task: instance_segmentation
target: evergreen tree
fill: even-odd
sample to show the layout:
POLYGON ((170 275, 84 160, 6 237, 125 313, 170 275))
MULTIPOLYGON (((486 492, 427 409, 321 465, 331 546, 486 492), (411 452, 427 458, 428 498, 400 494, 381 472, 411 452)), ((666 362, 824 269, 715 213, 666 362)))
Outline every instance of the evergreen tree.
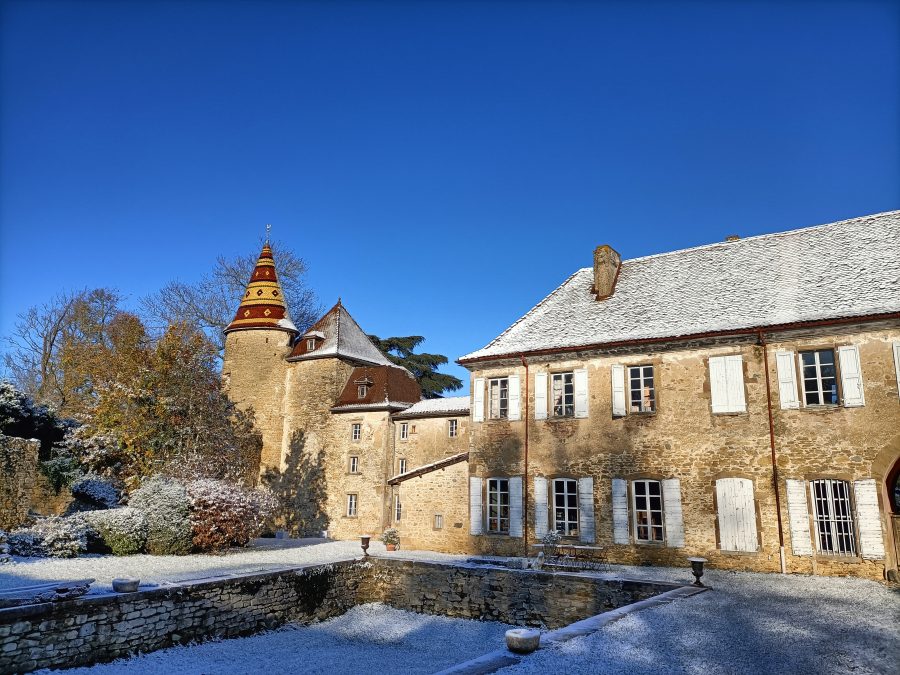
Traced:
POLYGON ((447 391, 454 391, 460 389, 463 385, 462 381, 457 377, 443 373, 437 372, 438 367, 448 363, 448 358, 443 355, 413 352, 426 339, 422 336, 391 337, 382 339, 374 335, 368 335, 374 344, 394 363, 404 367, 410 371, 419 383, 424 399, 439 398, 447 391))

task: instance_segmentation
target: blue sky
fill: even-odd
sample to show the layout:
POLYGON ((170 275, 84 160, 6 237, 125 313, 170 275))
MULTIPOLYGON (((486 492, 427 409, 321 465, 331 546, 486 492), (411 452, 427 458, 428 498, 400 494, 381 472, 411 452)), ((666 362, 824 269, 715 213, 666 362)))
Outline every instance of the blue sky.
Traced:
POLYGON ((64 289, 114 286, 134 301, 176 277, 189 282, 211 266, 217 256, 256 251, 265 224, 310 263, 310 282, 327 308, 339 297, 366 330, 383 335, 425 334, 425 349, 455 358, 484 345, 578 268, 590 265, 593 246, 608 242, 627 258, 722 240, 729 233, 748 236, 900 208, 900 2, 410 2, 3 2, 0 47, 0 336, 10 333, 16 314, 64 289))

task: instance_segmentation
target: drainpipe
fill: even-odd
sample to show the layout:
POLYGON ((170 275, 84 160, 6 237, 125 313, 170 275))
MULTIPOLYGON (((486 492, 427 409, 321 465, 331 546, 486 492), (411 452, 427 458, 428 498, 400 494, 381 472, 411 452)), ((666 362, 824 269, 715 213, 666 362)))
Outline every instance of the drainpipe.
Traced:
POLYGON ((768 421, 770 443, 773 484, 774 488, 779 542, 780 564, 781 573, 786 573, 786 564, 784 538, 779 489, 779 481, 773 417, 767 344, 761 329, 758 333, 758 344, 763 348, 765 381, 766 385, 768 421))
POLYGON ((523 502, 523 537, 525 552, 526 559, 529 553, 528 538, 528 462, 529 440, 529 419, 528 410, 529 388, 529 375, 528 364, 524 355, 521 355, 521 362, 525 369, 525 394, 524 398, 525 402, 524 421, 525 426, 524 449, 523 502))

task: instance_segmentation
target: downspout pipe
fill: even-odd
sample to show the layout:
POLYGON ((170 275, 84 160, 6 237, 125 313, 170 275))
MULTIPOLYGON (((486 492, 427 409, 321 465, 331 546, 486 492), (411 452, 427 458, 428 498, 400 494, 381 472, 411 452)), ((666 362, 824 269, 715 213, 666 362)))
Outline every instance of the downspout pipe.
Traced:
POLYGON ((767 406, 772 472, 772 479, 775 497, 779 543, 780 567, 781 573, 786 573, 786 563, 782 514, 780 501, 778 468, 773 416, 768 354, 768 347, 761 329, 758 333, 758 344, 763 348, 765 381, 766 385, 767 406))
POLYGON ((528 364, 524 355, 521 355, 521 362, 525 369, 525 392, 524 399, 525 403, 524 418, 525 431, 524 436, 524 455, 523 486, 522 490, 523 494, 523 539, 526 559, 529 552, 528 537, 528 463, 529 441, 529 416, 528 412, 529 390, 529 371, 528 364))

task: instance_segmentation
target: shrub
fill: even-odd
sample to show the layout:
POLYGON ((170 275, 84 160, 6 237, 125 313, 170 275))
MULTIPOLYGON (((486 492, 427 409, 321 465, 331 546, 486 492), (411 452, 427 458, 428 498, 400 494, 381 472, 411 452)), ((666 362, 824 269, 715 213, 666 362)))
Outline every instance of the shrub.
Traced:
POLYGON ((395 545, 395 546, 400 544, 400 536, 398 530, 394 528, 388 528, 380 535, 380 539, 384 544, 389 545, 395 545))
POLYGON ((110 509, 115 507, 119 504, 121 497, 121 491, 113 480, 94 475, 87 475, 76 480, 70 487, 73 497, 95 508, 102 509, 110 509))
POLYGON ((69 455, 62 455, 40 463, 40 469, 50 484, 55 493, 58 494, 65 487, 69 486, 82 475, 82 471, 77 461, 69 455))
POLYGON ((96 529, 103 542, 115 556, 128 555, 139 553, 143 550, 147 540, 148 532, 147 521, 143 512, 131 507, 124 507, 113 509, 96 511, 84 513, 80 517, 84 519, 96 529))
POLYGON ((275 505, 274 498, 267 492, 256 490, 247 490, 238 485, 214 479, 202 479, 188 483, 187 488, 191 504, 190 516, 193 534, 193 542, 196 549, 203 551, 223 550, 231 546, 246 546, 252 537, 258 536, 275 505))
POLYGON ((130 506, 143 512, 147 525, 146 551, 155 555, 184 555, 191 552, 192 544, 192 528, 190 518, 190 502, 184 485, 177 481, 163 477, 153 477, 132 493, 129 502, 130 506))
POLYGON ((38 520, 31 528, 21 528, 14 531, 9 535, 9 546, 11 554, 29 557, 49 557, 72 558, 88 549, 88 540, 92 533, 90 525, 82 520, 74 518, 49 517, 38 520))

